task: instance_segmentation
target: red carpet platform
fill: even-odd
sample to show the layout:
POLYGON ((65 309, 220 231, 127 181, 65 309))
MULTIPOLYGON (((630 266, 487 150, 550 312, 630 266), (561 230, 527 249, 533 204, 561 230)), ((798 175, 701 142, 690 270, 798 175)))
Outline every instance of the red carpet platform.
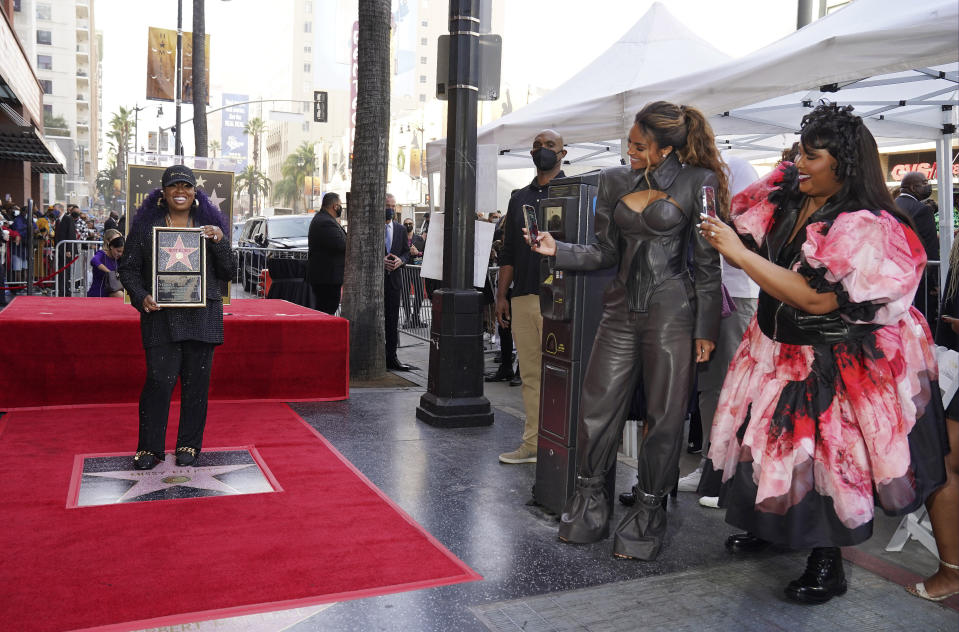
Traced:
MULTIPOLYGON (((52 406, 123 404, 137 402, 146 375, 138 312, 120 299, 17 297, 0 315, 0 410, 52 406)), ((265 299, 236 299, 224 308, 225 343, 215 351, 210 401, 255 400, 278 401, 332 400, 349 398, 349 347, 348 321, 281 300, 265 299)))
MULTIPOLYGON (((77 458, 124 452, 127 469, 137 433, 136 405, 99 409, 16 411, 0 417, 0 495, 4 500, 4 543, 0 548, 2 629, 20 632, 86 629, 125 630, 165 626, 472 581, 481 578, 402 511, 286 405, 271 403, 211 403, 199 468, 186 468, 163 482, 181 485, 215 457, 217 448, 242 446, 255 450, 275 478, 274 491, 68 508, 77 458)), ((166 448, 174 448, 176 415, 172 415, 166 448)))

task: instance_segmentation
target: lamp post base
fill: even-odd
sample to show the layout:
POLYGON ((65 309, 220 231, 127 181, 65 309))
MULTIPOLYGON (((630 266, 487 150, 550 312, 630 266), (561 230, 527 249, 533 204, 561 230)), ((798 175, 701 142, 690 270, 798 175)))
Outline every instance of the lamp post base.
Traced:
POLYGON ((434 292, 432 301, 433 309, 428 386, 428 392, 423 395, 416 410, 416 417, 428 424, 441 427, 468 427, 492 425, 493 415, 490 403, 483 393, 483 352, 482 348, 481 293, 471 289, 461 290, 444 288, 434 292))

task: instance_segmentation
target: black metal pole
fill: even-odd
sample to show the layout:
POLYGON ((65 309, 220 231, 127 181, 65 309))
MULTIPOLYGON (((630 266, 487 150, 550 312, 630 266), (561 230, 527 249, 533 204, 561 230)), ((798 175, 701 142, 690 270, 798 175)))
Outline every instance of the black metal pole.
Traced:
POLYGON ((36 271, 35 264, 33 220, 34 214, 34 200, 31 198, 27 200, 24 210, 26 212, 27 226, 26 235, 23 236, 24 247, 28 261, 26 285, 27 296, 34 295, 34 276, 36 271))
POLYGON ((422 396, 416 414, 418 419, 435 426, 458 427, 489 425, 494 421, 489 401, 483 396, 482 295, 473 286, 474 223, 475 215, 479 32, 479 0, 450 0, 450 61, 449 65, 446 172, 446 188, 444 206, 443 287, 432 294, 433 318, 427 393, 422 396))
POLYGON ((178 0, 177 34, 176 57, 175 84, 175 124, 174 155, 183 156, 183 150, 181 142, 181 98, 182 76, 182 0, 178 0))

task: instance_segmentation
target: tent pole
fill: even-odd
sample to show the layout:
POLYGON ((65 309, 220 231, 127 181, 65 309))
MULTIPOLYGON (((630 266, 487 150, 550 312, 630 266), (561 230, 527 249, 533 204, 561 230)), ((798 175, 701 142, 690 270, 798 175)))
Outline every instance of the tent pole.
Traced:
MULTIPOLYGON (((940 293, 944 291, 945 283, 953 240, 953 187, 951 146, 955 134, 945 133, 937 140, 937 163, 936 168, 938 188, 940 255, 940 293)), ((949 125, 945 125, 944 130, 952 129, 949 125)))

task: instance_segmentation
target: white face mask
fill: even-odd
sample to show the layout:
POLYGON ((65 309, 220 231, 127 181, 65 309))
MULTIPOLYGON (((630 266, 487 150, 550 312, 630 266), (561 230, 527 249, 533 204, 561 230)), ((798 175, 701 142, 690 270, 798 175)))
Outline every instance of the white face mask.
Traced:
POLYGON ((14 209, 12 212, 12 213, 14 217, 19 216, 20 212, 18 209, 14 209))

